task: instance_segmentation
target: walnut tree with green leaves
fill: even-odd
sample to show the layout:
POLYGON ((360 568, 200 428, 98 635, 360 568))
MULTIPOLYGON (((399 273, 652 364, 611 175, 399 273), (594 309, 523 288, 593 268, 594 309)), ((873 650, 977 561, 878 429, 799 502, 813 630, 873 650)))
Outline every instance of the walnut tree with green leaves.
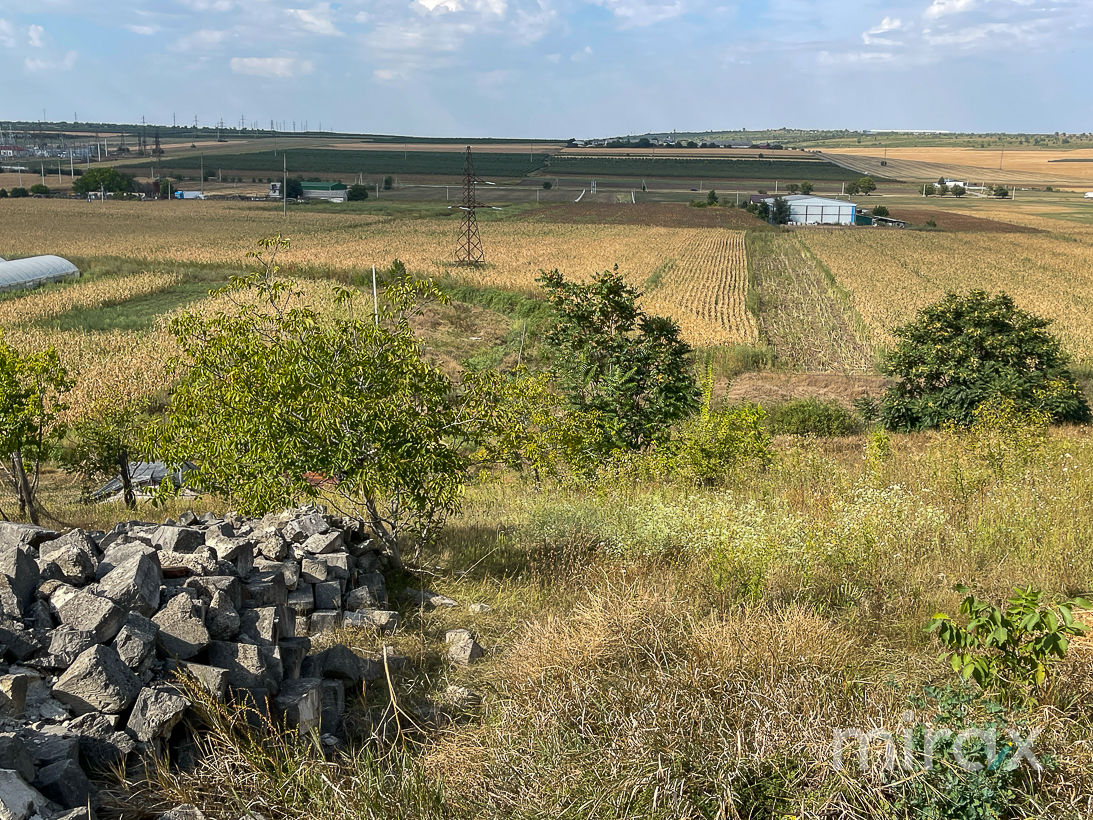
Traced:
POLYGON ((879 411, 885 427, 903 432, 949 426, 966 427, 976 421, 976 411, 982 404, 1002 398, 1011 399, 1018 411, 1036 411, 1056 422, 1081 422, 1090 420, 1090 408, 1068 368, 1069 359, 1057 338, 1047 330, 1051 322, 1017 307, 1010 295, 975 291, 965 294, 948 293, 943 299, 920 310, 914 320, 893 331, 898 344, 887 353, 881 370, 895 381, 885 393, 879 411))

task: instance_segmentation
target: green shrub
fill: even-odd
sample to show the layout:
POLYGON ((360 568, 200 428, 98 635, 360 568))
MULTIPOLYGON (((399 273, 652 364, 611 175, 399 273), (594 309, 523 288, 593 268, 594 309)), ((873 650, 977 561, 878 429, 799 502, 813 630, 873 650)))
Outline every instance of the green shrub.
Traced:
POLYGON ((890 213, 889 209, 883 205, 878 205, 873 208, 872 211, 873 216, 880 217, 889 217, 890 213))
POLYGON ((14 187, 10 194, 12 198, 25 198, 29 196, 28 190, 24 187, 14 187))
POLYGON ((965 295, 949 293, 942 300, 919 311, 914 320, 893 332, 899 343, 886 355, 882 371, 897 381, 886 392, 881 403, 881 418, 887 428, 904 431, 933 428, 946 425, 967 426, 973 423, 978 406, 1002 396, 1012 400, 1017 411, 1032 410, 1046 413, 1050 420, 1078 422, 1090 419, 1090 408, 1068 368, 1069 359, 1057 338, 1047 331, 1050 321, 1017 308, 1012 298, 1003 292, 993 297, 982 291, 973 291, 965 295))
POLYGON ((1025 739, 1031 732, 1025 725, 1014 726, 1002 705, 965 690, 948 687, 927 687, 923 696, 911 698, 911 705, 917 710, 927 709, 933 712, 930 723, 910 726, 910 754, 900 754, 912 764, 900 766, 893 774, 897 779, 890 787, 898 816, 920 818, 924 820, 997 820, 1011 816, 1030 779, 1021 769, 1010 730, 1025 739))
POLYGON ((808 398, 771 406, 768 410, 768 428, 772 434, 782 434, 808 436, 842 436, 853 435, 862 431, 862 420, 834 400, 821 400, 814 398, 808 398))
MULTIPOLYGON (((1088 628, 1074 619, 1073 610, 1090 606, 1084 599, 1073 599, 1054 606, 1043 606, 1043 592, 1030 588, 1017 588, 1004 607, 998 607, 968 594, 961 603, 960 612, 968 618, 966 625, 959 625, 945 613, 935 614, 926 629, 936 635, 953 669, 965 680, 972 680, 985 691, 1001 694, 1009 699, 1034 698, 1048 680, 1053 665, 1067 654, 1070 636, 1084 635, 1088 628)), ((964 594, 968 589, 961 585, 955 589, 964 594)))
POLYGON ((32 185, 29 190, 31 194, 36 195, 47 195, 50 193, 50 189, 46 185, 39 183, 35 183, 37 184, 32 185))
POLYGON ((674 469, 703 485, 715 484, 730 476, 740 465, 767 466, 773 458, 770 435, 762 428, 766 413, 757 405, 742 405, 732 409, 720 411, 705 411, 684 423, 674 444, 674 469))

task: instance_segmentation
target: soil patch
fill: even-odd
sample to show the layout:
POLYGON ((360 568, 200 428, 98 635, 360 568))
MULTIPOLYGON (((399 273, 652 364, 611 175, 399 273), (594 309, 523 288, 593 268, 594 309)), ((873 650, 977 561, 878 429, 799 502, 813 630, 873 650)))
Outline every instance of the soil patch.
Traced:
POLYGON ((951 231, 1009 233, 1041 233, 1038 229, 996 220, 929 208, 893 207, 890 212, 893 218, 905 220, 916 226, 921 226, 932 219, 939 229, 951 231))
POLYGON ((739 375, 729 384, 725 395, 727 402, 732 403, 749 401, 767 405, 780 404, 791 401, 812 398, 823 400, 833 400, 850 409, 852 401, 864 396, 880 396, 886 385, 886 380, 883 376, 863 375, 753 372, 739 375))
POLYGON ((768 227, 765 223, 743 210, 731 207, 696 208, 683 203, 618 203, 569 203, 550 206, 530 211, 519 218, 529 221, 578 224, 642 225, 664 227, 716 227, 742 229, 768 227))

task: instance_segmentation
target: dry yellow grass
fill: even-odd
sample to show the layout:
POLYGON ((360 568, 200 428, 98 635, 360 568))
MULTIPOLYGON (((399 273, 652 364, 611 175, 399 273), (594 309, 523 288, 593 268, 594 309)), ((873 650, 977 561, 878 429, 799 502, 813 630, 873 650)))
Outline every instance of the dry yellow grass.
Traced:
POLYGON ((890 329, 910 319, 915 311, 951 290, 981 289, 993 292, 1006 291, 1014 297, 1019 306, 1053 320, 1052 330, 1059 335, 1068 351, 1082 361, 1093 359, 1093 325, 1089 320, 1089 305, 1093 304, 1093 272, 1089 265, 1091 246, 1078 232, 1067 238, 1049 234, 926 233, 904 231, 853 230, 834 232, 800 232, 799 236, 850 293, 854 305, 873 333, 873 342, 891 343, 890 329))

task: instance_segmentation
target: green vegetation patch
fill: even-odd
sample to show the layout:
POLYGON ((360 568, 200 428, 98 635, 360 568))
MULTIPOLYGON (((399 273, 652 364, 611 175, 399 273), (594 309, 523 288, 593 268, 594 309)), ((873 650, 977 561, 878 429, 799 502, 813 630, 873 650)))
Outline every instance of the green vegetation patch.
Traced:
POLYGON ((74 308, 43 323, 45 327, 61 330, 109 331, 114 330, 138 331, 151 329, 160 316, 187 306, 208 296, 209 291, 227 283, 226 279, 219 282, 200 280, 185 281, 174 287, 153 293, 144 294, 119 303, 98 306, 74 308))
MULTIPOLYGON (((204 165, 206 170, 217 167, 244 172, 259 172, 279 175, 286 160, 289 174, 323 173, 353 175, 362 174, 410 174, 460 176, 464 168, 463 152, 392 151, 317 149, 291 149, 286 151, 266 150, 205 158, 204 165)), ((484 153, 474 154, 475 173, 485 177, 522 177, 543 167, 548 159, 548 154, 506 153, 484 153)), ((199 155, 165 160, 163 166, 170 173, 183 170, 198 171, 203 163, 199 155)))

